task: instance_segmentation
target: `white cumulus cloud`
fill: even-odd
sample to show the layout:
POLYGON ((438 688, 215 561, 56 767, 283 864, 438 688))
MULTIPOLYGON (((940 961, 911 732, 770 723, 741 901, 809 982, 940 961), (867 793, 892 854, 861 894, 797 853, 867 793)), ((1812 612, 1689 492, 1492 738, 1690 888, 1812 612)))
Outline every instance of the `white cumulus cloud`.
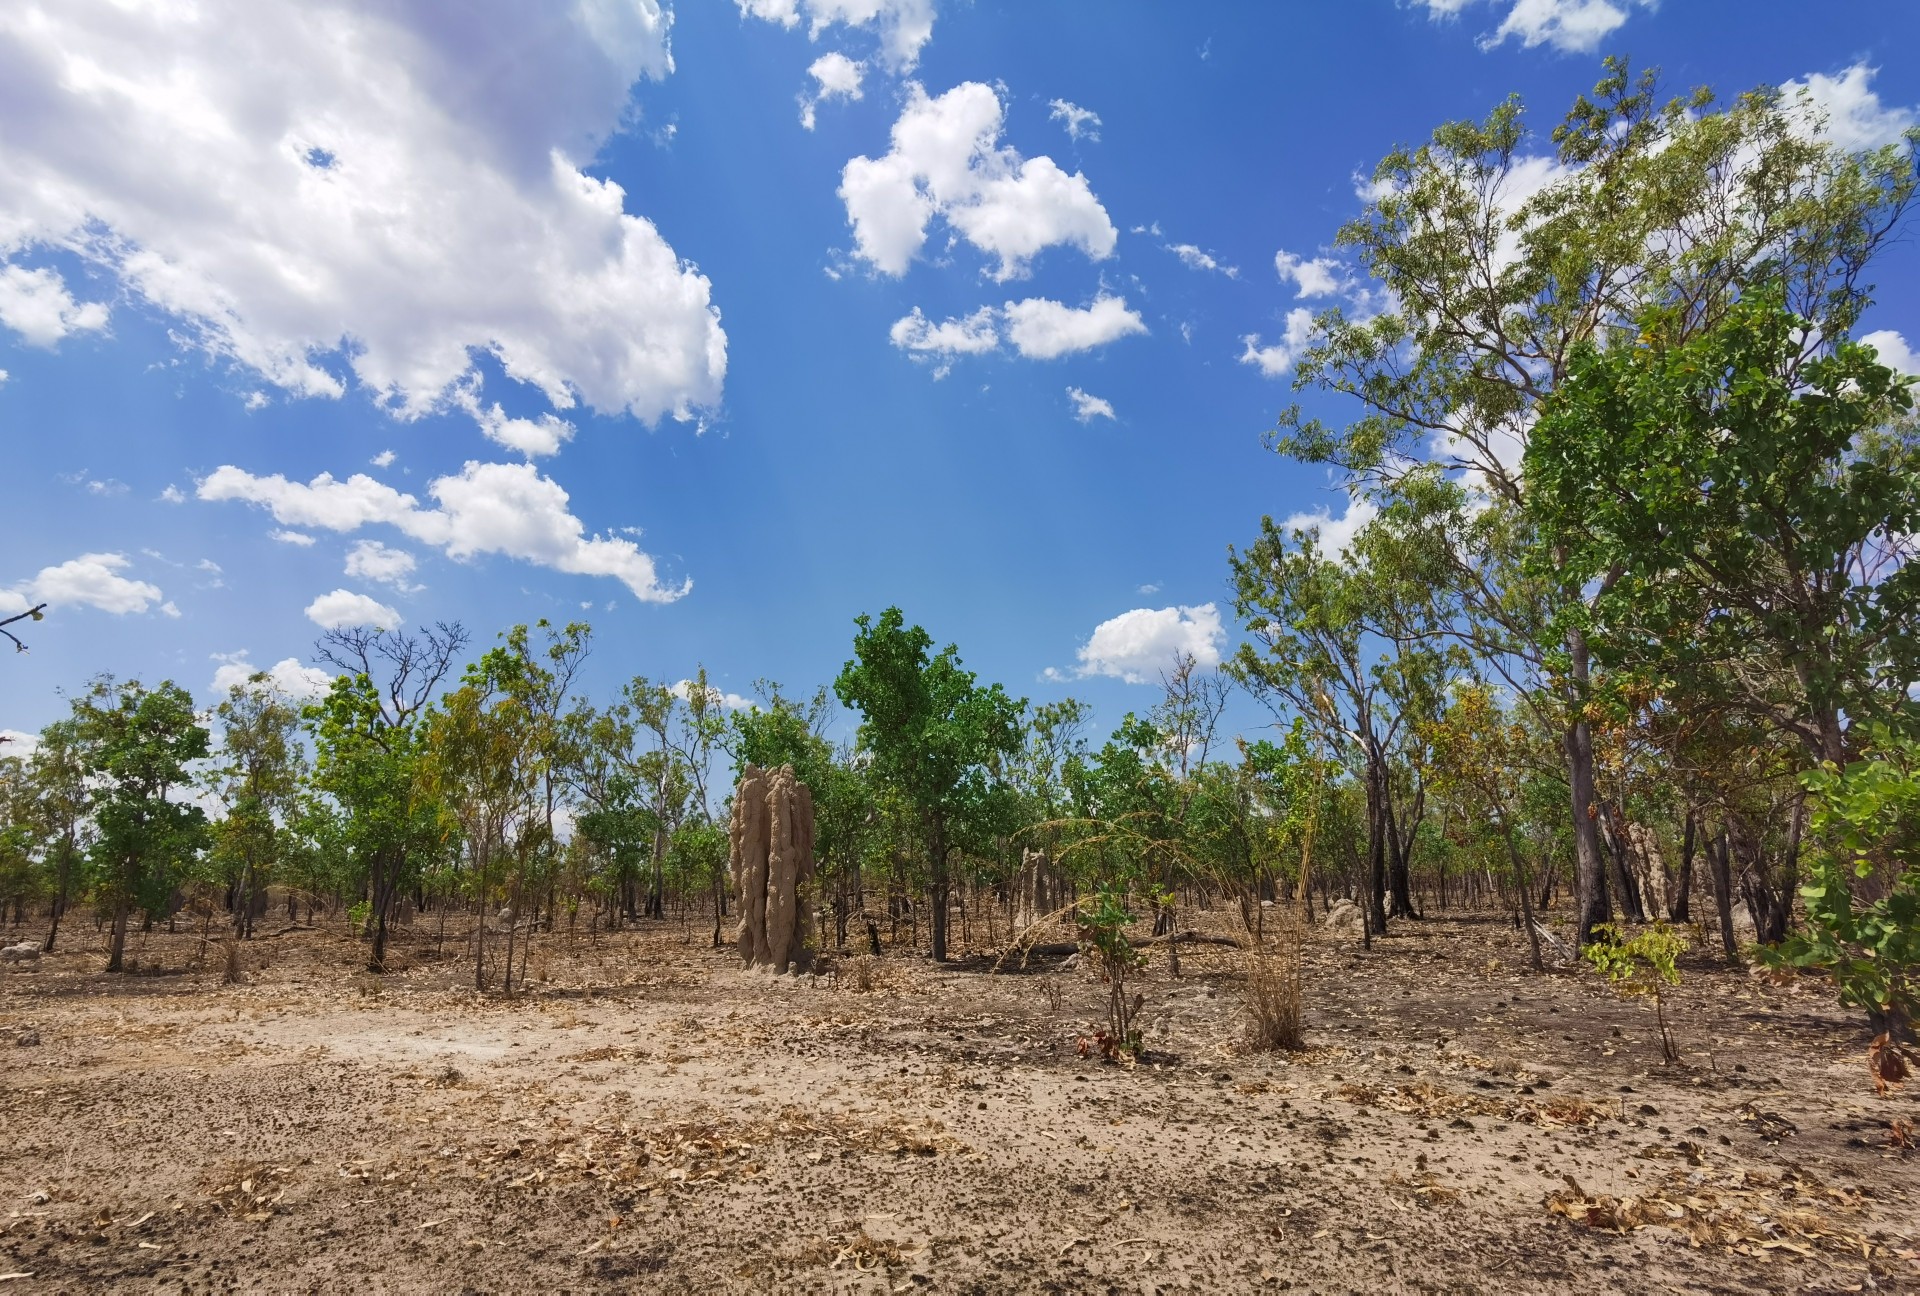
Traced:
POLYGON ((1056 98, 1049 102, 1051 120, 1059 121, 1072 139, 1076 141, 1084 138, 1092 142, 1099 141, 1099 129, 1102 123, 1098 114, 1064 99, 1056 98))
POLYGON ((1075 418, 1083 424, 1091 422, 1094 418, 1099 417, 1113 420, 1117 417, 1114 408, 1110 401, 1091 394, 1075 386, 1070 386, 1065 390, 1074 407, 1075 418))
POLYGON ((1214 256, 1194 244, 1167 244, 1165 249, 1172 253, 1189 269, 1220 273, 1230 278, 1238 278, 1239 267, 1222 263, 1214 256))
MULTIPOLYGON (((1528 49, 1545 43, 1562 52, 1584 53, 1594 51, 1602 41, 1626 23, 1633 8, 1653 8, 1656 0, 1498 0, 1507 10, 1497 29, 1479 39, 1482 49, 1490 49, 1513 37, 1528 49)), ((1425 7, 1435 21, 1454 19, 1480 0, 1414 0, 1425 7)))
POLYGON ((725 371, 726 345, 707 279, 678 257, 650 220, 627 211, 623 189, 580 170, 628 117, 631 86, 670 73, 669 16, 657 0, 536 5, 490 0, 459 7, 346 0, 316 6, 292 0, 212 0, 134 5, 105 0, 0 6, 0 59, 13 131, 0 155, 0 263, 40 249, 70 253, 116 280, 119 289, 173 318, 175 336, 294 395, 340 396, 348 370, 394 412, 411 417, 439 407, 484 353, 559 409, 578 402, 651 420, 716 403, 725 371))
POLYGON ((1378 515, 1378 507, 1364 498, 1349 497, 1344 512, 1336 518, 1327 507, 1293 514, 1281 520, 1278 525, 1284 531, 1295 533, 1312 533, 1317 537, 1316 552, 1328 558, 1345 558, 1359 532, 1378 515))
MULTIPOLYGON (((121 575, 132 564, 121 552, 85 553, 60 564, 44 567, 33 577, 9 588, 0 588, 0 614, 11 615, 43 602, 54 608, 89 607, 117 615, 142 613, 163 600, 162 590, 150 583, 121 575)), ((168 615, 179 615, 176 608, 168 615)))
POLYGON ((256 673, 265 673, 276 690, 294 700, 305 701, 325 695, 334 677, 325 670, 304 665, 297 658, 287 657, 267 668, 254 667, 248 659, 248 654, 244 652, 215 655, 222 663, 216 670, 209 687, 212 694, 223 700, 233 687, 247 683, 256 673))
POLYGON ((815 129, 818 105, 835 97, 859 101, 863 96, 864 64, 836 51, 826 54, 815 60, 808 70, 817 87, 812 93, 800 96, 802 126, 809 131, 815 129))
POLYGON ((1288 372, 1312 339, 1314 314, 1306 308, 1296 308, 1288 313, 1281 341, 1263 346, 1257 334, 1242 337, 1243 347, 1239 362, 1256 366, 1266 377, 1279 377, 1288 372))
POLYGON ((406 550, 390 547, 376 540, 362 540, 355 543, 347 553, 344 573, 351 577, 390 585, 403 592, 412 592, 418 588, 407 581, 417 567, 414 555, 406 550))
POLYGON ((318 597, 306 607, 305 613, 310 620, 324 629, 340 629, 363 626, 392 630, 401 628, 402 620, 397 610, 366 595, 342 589, 336 589, 318 597))
POLYGON ((1875 349, 1880 363, 1900 373, 1907 375, 1920 375, 1920 355, 1907 342, 1901 333, 1891 330, 1880 330, 1865 334, 1859 341, 1875 349))
POLYGON ((884 62, 896 73, 911 72, 923 47, 931 38, 935 15, 933 0, 736 0, 740 12, 791 28, 799 24, 803 12, 809 22, 809 38, 817 40, 825 30, 836 24, 855 29, 869 29, 876 33, 884 62))
POLYGON ((1808 125, 1816 127, 1826 138, 1846 150, 1853 151, 1876 148, 1899 141, 1905 132, 1920 124, 1920 117, 1913 107, 1885 105, 1870 84, 1878 70, 1858 62, 1836 76, 1814 73, 1801 80, 1790 80, 1780 88, 1788 101, 1800 101, 1813 111, 1808 125))
POLYGON ((999 308, 982 307, 968 315, 934 323, 917 308, 894 323, 889 334, 893 345, 918 357, 937 359, 941 364, 936 376, 942 376, 956 356, 986 354, 998 350, 1004 338, 1025 359, 1050 359, 1103 346, 1124 337, 1148 331, 1139 312, 1128 309, 1124 298, 1102 295, 1081 309, 1042 297, 1008 302, 999 308))
POLYGON ((1282 282, 1292 282, 1296 287, 1296 295, 1302 299, 1337 295, 1347 286, 1347 279, 1338 262, 1329 258, 1305 259, 1281 249, 1275 256, 1276 273, 1282 282))
POLYGON ((571 513, 567 491, 529 464, 492 464, 469 461, 461 472, 432 480, 426 490, 439 507, 425 507, 415 498, 357 472, 344 481, 324 472, 305 485, 275 474, 260 477, 233 466, 221 466, 198 484, 198 497, 207 501, 242 501, 266 508, 282 525, 350 532, 369 525, 391 525, 418 542, 434 546, 458 562, 494 553, 568 573, 617 578, 643 601, 670 602, 689 592, 690 580, 673 587, 661 584, 654 560, 624 536, 586 534, 583 522, 571 513))
POLYGON ((968 81, 932 99, 919 84, 909 84, 906 105, 891 131, 891 150, 881 158, 857 157, 846 163, 838 191, 854 231, 856 254, 884 275, 902 276, 927 239, 929 224, 937 215, 962 239, 999 262, 992 275, 999 282, 1025 275, 1030 259, 1049 246, 1075 246, 1095 261, 1112 255, 1118 232, 1083 175, 1066 173, 1048 157, 1027 158, 1000 143, 1005 107, 993 86, 968 81))
POLYGON ((1073 308, 1046 298, 1034 298, 1008 303, 1002 309, 1010 342, 1024 357, 1047 359, 1102 346, 1127 336, 1148 332, 1140 314, 1128 308, 1123 297, 1101 295, 1084 308, 1073 308))
POLYGON ((893 346, 904 350, 948 360, 955 356, 983 354, 998 349, 1001 340, 996 328, 997 312, 994 307, 983 307, 966 317, 950 319, 936 324, 915 307, 910 314, 896 321, 888 332, 893 346))
POLYGON ((1217 667, 1226 636, 1217 607, 1211 602, 1202 605, 1130 610, 1099 624, 1078 652, 1080 676, 1110 676, 1132 684, 1148 683, 1189 655, 1202 670, 1217 667))
MULTIPOLYGON (((705 688, 705 696, 708 707, 729 710, 756 709, 757 704, 751 699, 736 693, 728 692, 710 684, 705 688)), ((691 699, 695 686, 694 681, 683 679, 669 686, 668 691, 671 695, 684 701, 691 699)))
MULTIPOLYGON (((25 343, 49 348, 71 333, 105 329, 110 309, 102 302, 76 302, 59 273, 47 268, 29 269, 16 264, 0 265, 0 324, 17 332, 25 343)), ((8 254, 4 237, 0 235, 0 257, 8 254)), ((0 214, 0 230, 4 229, 4 216, 0 214)), ((0 174, 4 174, 4 162, 0 162, 0 174)))

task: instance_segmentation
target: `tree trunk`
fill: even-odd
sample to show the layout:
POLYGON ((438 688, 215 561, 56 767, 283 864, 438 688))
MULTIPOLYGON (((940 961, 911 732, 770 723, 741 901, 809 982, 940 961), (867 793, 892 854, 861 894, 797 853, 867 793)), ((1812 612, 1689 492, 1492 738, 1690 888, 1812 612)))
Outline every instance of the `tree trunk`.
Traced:
POLYGON ((1739 961, 1732 917, 1732 889, 1730 863, 1730 847, 1724 825, 1717 837, 1709 839, 1707 846, 1710 868, 1710 882, 1718 916, 1724 953, 1728 963, 1737 965, 1739 961))
MULTIPOLYGON (((1611 914, 1597 820, 1598 814, 1591 729, 1583 719, 1570 726, 1565 741, 1568 764, 1575 847, 1575 915, 1577 942, 1583 945, 1590 941, 1593 928, 1610 920, 1611 914)), ((1586 654, 1582 638, 1580 651, 1575 654, 1576 676, 1583 687, 1586 679, 1586 654)))
POLYGON ((129 903, 123 894, 116 899, 113 912, 109 956, 105 971, 115 973, 123 971, 123 958, 127 932, 129 903))
POLYGON ((1696 818, 1690 809, 1685 815, 1682 844, 1682 853, 1678 876, 1674 885, 1669 891, 1668 904, 1669 919, 1677 923, 1689 922, 1690 894, 1697 833, 1696 818))
POLYGON ((935 816, 931 836, 932 851, 930 860, 932 912, 931 923, 931 954, 935 962, 947 961, 948 909, 950 886, 947 855, 948 847, 944 817, 935 816))
POLYGON ((1644 923, 1647 917, 1638 889, 1633 880, 1628 860, 1629 844, 1624 817, 1611 803, 1603 804, 1602 812, 1607 826, 1607 853, 1611 869, 1611 885, 1619 898, 1622 914, 1628 921, 1644 923))
POLYGON ((1403 841, 1394 806, 1390 783, 1383 778, 1382 806, 1385 814, 1385 828, 1390 851, 1390 871, 1391 907, 1388 917, 1410 919, 1419 917, 1412 903, 1407 843, 1403 841))

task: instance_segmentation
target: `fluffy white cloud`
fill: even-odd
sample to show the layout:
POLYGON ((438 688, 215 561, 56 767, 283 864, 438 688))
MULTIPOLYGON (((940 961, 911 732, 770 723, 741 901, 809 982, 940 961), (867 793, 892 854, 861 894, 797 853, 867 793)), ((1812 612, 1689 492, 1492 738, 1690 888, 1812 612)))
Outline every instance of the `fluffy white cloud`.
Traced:
MULTIPOLYGON (((43 602, 57 608, 84 606, 119 615, 144 612, 163 599, 162 591, 150 583, 121 576, 131 561, 121 553, 87 553, 66 562, 43 568, 37 575, 8 589, 0 589, 0 614, 10 615, 43 602)), ((168 605, 160 609, 176 616, 179 612, 168 605)))
POLYGON ((1048 246, 1075 245, 1094 261, 1111 255, 1118 232, 1082 174, 1067 174, 1048 157, 1023 158, 1015 149, 999 145, 1005 109, 994 87, 968 81, 933 99, 917 84, 909 84, 907 103, 891 131, 891 150, 881 158, 857 157, 845 164, 839 192, 854 230, 857 255, 885 275, 902 276, 927 239, 930 220, 939 215, 960 238, 999 261, 992 275, 998 282, 1025 275, 1028 261, 1048 246))
POLYGON ((1172 668, 1183 658, 1190 655, 1199 667, 1210 670, 1220 663, 1220 650, 1226 637, 1216 605, 1210 602, 1202 605, 1129 610, 1098 625, 1085 645, 1078 650, 1079 674, 1115 677, 1132 684, 1146 683, 1172 668))
POLYGON ((1296 287, 1296 297, 1310 298, 1336 295, 1346 287, 1347 279, 1338 262, 1329 258, 1304 259, 1282 249, 1275 256, 1276 273, 1282 282, 1292 282, 1296 287))
POLYGON ((351 577, 388 584, 403 592, 412 592, 418 588, 409 584, 408 579, 416 568, 416 560, 413 554, 405 550, 389 547, 376 540, 362 540, 355 543, 348 552, 345 565, 345 574, 351 577))
MULTIPOLYGON (((473 417, 484 435, 494 442, 524 455, 529 459, 556 454, 575 434, 574 425, 550 413, 535 419, 509 417, 497 401, 490 406, 482 405, 476 382, 464 384, 453 393, 452 401, 473 417)), ((393 452, 386 451, 373 460, 375 466, 389 466, 393 452), (384 464, 378 461, 384 457, 388 462, 384 464)))
MULTIPOLYGON (((736 693, 728 692, 710 684, 704 689, 708 707, 729 710, 757 709, 757 705, 753 700, 736 693)), ((668 693, 684 701, 690 700, 695 686, 692 680, 682 679, 669 686, 668 693)))
POLYGON ((1002 313, 1007 325, 1008 338, 1021 355, 1029 358, 1048 359, 1105 345, 1126 336, 1148 332, 1139 312, 1128 309, 1124 298, 1101 295, 1085 308, 1072 308, 1051 299, 1033 298, 1005 304, 1002 313))
POLYGON ((1085 308, 1072 308, 1052 300, 1038 298, 1006 303, 1002 308, 982 307, 969 315, 934 323, 917 308, 890 327, 892 345, 923 358, 935 358, 941 363, 936 376, 942 376, 956 356, 985 354, 997 350, 1003 340, 999 325, 1005 324, 1005 337, 1024 358, 1047 359, 1096 348, 1126 336, 1147 331, 1140 314, 1127 308, 1124 298, 1100 296, 1085 308))
POLYGON ((1116 418, 1114 407, 1108 400, 1092 395, 1077 387, 1069 386, 1066 391, 1073 405, 1075 418, 1084 424, 1089 423, 1097 416, 1112 420, 1116 418))
MULTIPOLYGON (((110 309, 102 302, 76 302, 59 273, 47 268, 30 269, 14 264, 0 265, 0 324, 15 331, 26 343, 49 348, 70 333, 105 329, 110 309)), ((8 252, 4 242, 0 242, 0 256, 8 252)))
MULTIPOLYGON (((1480 38, 1479 45, 1487 50, 1515 37, 1528 49, 1546 43, 1563 52, 1590 52, 1628 20, 1632 7, 1652 8, 1656 0, 1509 0, 1498 0, 1509 7, 1503 20, 1493 32, 1480 38)), ((1414 0, 1425 7, 1435 21, 1455 18, 1481 0, 1414 0)))
POLYGON ((315 538, 307 533, 281 529, 274 529, 269 532, 269 538, 282 543, 291 544, 300 547, 311 547, 315 542, 315 538))
POLYGON ((217 668, 209 687, 211 694, 223 699, 234 686, 245 684, 255 673, 265 673, 276 690, 294 700, 307 700, 325 695, 334 677, 325 670, 304 665, 296 658, 288 657, 267 668, 254 667, 244 652, 214 655, 222 664, 217 668))
MULTIPOLYGON (((1545 43, 1563 52, 1590 52, 1628 20, 1632 7, 1652 8, 1656 0, 1512 0, 1498 29, 1480 39, 1482 49, 1492 48, 1513 37, 1529 48, 1545 43)), ((1455 18, 1479 0, 1417 0, 1436 21, 1455 18)))
POLYGON ((346 369, 403 416, 437 408, 484 352, 558 408, 584 402, 651 420, 717 402, 725 369, 725 341, 706 278, 678 258, 649 220, 625 212, 622 188, 580 170, 627 114, 630 86, 669 73, 668 15, 655 0, 538 5, 486 0, 460 8, 350 0, 316 6, 281 0, 129 5, 106 0, 69 0, 65 4, 0 6, 0 49, 10 119, 28 123, 0 154, 0 262, 37 247, 69 252, 116 278, 121 289, 175 318, 177 336, 296 395, 339 396, 346 369))
POLYGON ((1811 111, 1810 125, 1817 126, 1825 137, 1846 150, 1871 149, 1894 143, 1920 122, 1914 108, 1884 105, 1870 83, 1878 70, 1857 62, 1835 77, 1813 72, 1803 80, 1790 80, 1781 87, 1784 96, 1804 102, 1811 111))
POLYGON ((937 324, 927 319, 916 306, 909 315, 896 321, 888 332, 893 345, 900 349, 949 361, 955 356, 987 353, 999 348, 1000 338, 996 328, 997 312, 994 307, 983 307, 967 317, 951 319, 937 324))
POLYGON ((170 484, 162 490, 157 498, 161 502, 172 504, 181 504, 185 502, 187 495, 176 485, 170 484))
POLYGON ((324 472, 305 485, 276 474, 260 477, 231 466, 222 466, 198 484, 199 499, 211 501, 236 500, 264 507, 282 524, 349 532, 368 525, 389 524, 419 542, 439 548, 460 562, 485 554, 500 554, 572 574, 614 577, 644 601, 671 602, 692 588, 689 580, 676 587, 661 585, 654 560, 628 538, 608 535, 587 537, 583 523, 570 512, 567 491, 528 464, 467 463, 460 474, 435 478, 426 489, 440 507, 427 509, 416 499, 360 473, 342 481, 324 472))
POLYGON ((871 29, 877 32, 881 54, 889 67, 899 74, 912 70, 921 50, 931 37, 934 20, 934 0, 735 0, 741 12, 792 28, 799 23, 803 10, 809 21, 809 39, 816 39, 832 24, 871 29))
POLYGON ((340 629, 361 626, 392 630, 402 628, 402 618, 397 610, 366 595, 342 589, 337 589, 318 597, 305 608, 305 615, 324 629, 340 629))
POLYGON ((396 455, 392 449, 386 449, 372 457, 369 461, 372 466, 384 468, 390 466, 395 461, 396 455))
POLYGON ((1363 498, 1349 497, 1346 508, 1341 516, 1335 518, 1325 506, 1315 510, 1297 513, 1282 519, 1278 525, 1283 531, 1315 533, 1318 540, 1316 548, 1320 554, 1332 557, 1345 557, 1358 533, 1379 514, 1377 506, 1363 498))
POLYGON ((1057 97, 1049 102, 1050 118, 1059 122, 1075 142, 1083 138, 1096 143, 1099 139, 1099 129, 1102 124, 1099 114, 1057 97))
POLYGON ((864 64, 836 51, 821 56, 807 69, 817 85, 816 91, 800 96, 801 121, 804 128, 811 131, 816 126, 816 111, 819 104, 836 97, 857 101, 863 97, 864 64))
POLYGON ((40 738, 38 734, 10 728, 0 728, 0 758, 14 758, 25 759, 31 757, 40 744, 40 738))
POLYGON ((1296 308, 1288 313, 1282 338, 1279 342, 1263 346, 1258 335, 1247 335, 1242 338, 1243 347, 1239 362, 1256 366, 1266 377, 1278 377, 1287 373, 1312 339, 1314 314, 1306 308, 1296 308))
POLYGON ((1901 333, 1891 330, 1880 330, 1866 334, 1858 340, 1875 349, 1880 363, 1900 373, 1908 375, 1920 375, 1920 355, 1906 341, 1901 333))
POLYGON ((1214 256, 1193 244, 1168 244, 1165 249, 1178 257, 1183 264, 1192 269, 1220 273, 1230 278, 1238 278, 1239 267, 1222 264, 1214 256))

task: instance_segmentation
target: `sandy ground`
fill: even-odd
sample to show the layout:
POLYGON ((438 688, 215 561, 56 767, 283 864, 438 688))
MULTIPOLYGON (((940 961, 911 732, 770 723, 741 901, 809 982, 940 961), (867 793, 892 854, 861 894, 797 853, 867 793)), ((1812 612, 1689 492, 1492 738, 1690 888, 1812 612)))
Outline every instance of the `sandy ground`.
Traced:
MULTIPOLYGON (((673 923, 536 952, 534 987, 516 1000, 475 996, 459 948, 402 947, 406 970, 371 978, 341 933, 295 931, 253 943, 245 984, 223 987, 188 934, 146 936, 139 975, 105 977, 92 931, 78 929, 65 952, 0 975, 0 1291, 696 1291, 899 1292, 1920 1290, 1920 1155, 1888 1146, 1890 1120, 1920 1121, 1916 1096, 1876 1097, 1863 1067, 1864 1029, 1822 989, 1690 965, 1675 1006, 1685 1062, 1664 1068, 1646 1005, 1618 1000, 1590 974, 1523 975, 1519 934, 1494 919, 1409 922, 1371 954, 1319 934, 1306 951, 1310 1052, 1294 1058, 1244 1050, 1239 955, 1190 946, 1177 980, 1158 958, 1145 982, 1150 1059, 1132 1068, 1080 1057, 1105 995, 1089 970, 1033 969, 1017 976, 893 955, 873 963, 870 986, 748 974, 673 923)), ((1225 913, 1193 917, 1228 932, 1225 913)))

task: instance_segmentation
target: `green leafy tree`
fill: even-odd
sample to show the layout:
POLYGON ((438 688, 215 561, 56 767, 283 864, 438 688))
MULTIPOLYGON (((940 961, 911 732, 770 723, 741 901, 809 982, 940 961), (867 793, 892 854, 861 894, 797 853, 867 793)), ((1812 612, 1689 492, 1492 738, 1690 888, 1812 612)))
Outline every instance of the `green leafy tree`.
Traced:
POLYGON ((1865 1009, 1875 1031, 1911 1044, 1916 1008, 1920 1008, 1920 741, 1884 726, 1875 726, 1863 757, 1842 768, 1827 765, 1804 776, 1812 797, 1812 842, 1805 888, 1807 930, 1788 939, 1774 961, 1825 971, 1836 980, 1843 1002, 1865 1009))
POLYGON ((443 624, 417 634, 365 628, 329 631, 316 646, 316 658, 340 671, 326 696, 303 712, 316 745, 313 787, 331 798, 340 813, 329 834, 343 859, 350 860, 366 895, 371 971, 384 971, 392 907, 416 872, 440 849, 439 815, 420 777, 425 711, 447 677, 468 635, 458 624, 443 624))
POLYGON ((957 841, 990 835, 1011 818, 1012 794, 999 775, 1000 766, 1019 750, 1022 702, 1012 699, 999 684, 982 687, 962 666, 955 645, 933 654, 931 637, 919 626, 908 627, 899 608, 890 606, 877 620, 859 616, 853 654, 834 683, 840 701, 863 714, 859 744, 870 754, 876 775, 900 791, 918 818, 924 837, 932 890, 932 956, 943 962, 948 952, 949 856, 957 841))
POLYGON ((1782 281, 1789 308, 1832 337, 1850 328, 1867 302, 1866 267, 1896 229, 1915 186, 1910 143, 1853 155, 1820 134, 1810 106, 1765 89, 1719 105, 1705 90, 1662 104, 1653 80, 1612 59, 1592 96, 1582 96, 1552 135, 1552 152, 1531 152, 1521 102, 1511 98, 1482 120, 1445 123, 1421 146, 1394 150, 1374 170, 1374 199, 1337 236, 1374 280, 1355 311, 1325 311, 1295 369, 1296 386, 1350 396, 1361 408, 1352 422, 1332 427, 1294 408, 1282 413, 1274 444, 1285 454, 1344 470, 1348 487, 1388 513, 1403 506, 1421 521, 1460 601, 1450 630, 1559 717, 1570 798, 1578 927, 1583 935, 1610 915, 1588 711, 1594 668, 1581 624, 1552 615, 1595 591, 1573 580, 1542 581, 1518 563, 1530 547, 1523 510, 1530 483, 1520 464, 1536 418, 1564 380, 1579 346, 1639 317, 1653 303, 1683 303, 1675 324, 1684 334, 1706 329, 1752 284, 1782 281))
POLYGON ((229 894, 235 932, 242 938, 252 938, 256 918, 265 910, 267 891, 289 846, 288 822, 297 814, 297 798, 308 774, 301 740, 301 709, 274 686, 269 675, 258 673, 234 687, 214 711, 222 731, 218 761, 209 778, 214 790, 225 804, 225 817, 212 828, 213 856, 229 873, 229 894))
POLYGON ((1904 708, 1907 685, 1920 674, 1920 568, 1907 561, 1920 515, 1920 447, 1899 421, 1913 408, 1908 383, 1844 336, 1815 341, 1815 323, 1786 310, 1780 288, 1769 286, 1732 305, 1715 325, 1668 342, 1670 312, 1646 316, 1637 337, 1579 349, 1568 376, 1536 426, 1526 455, 1530 508, 1541 527, 1541 557, 1580 585, 1607 578, 1595 599, 1566 609, 1604 662, 1678 680, 1727 711, 1762 722, 1801 743, 1813 761, 1845 762, 1848 725, 1904 708))
POLYGON ((90 850, 96 878, 96 893, 112 913, 107 972, 122 972, 129 912, 137 906, 151 915, 165 908, 182 867, 205 845, 205 811, 172 798, 191 781, 194 764, 209 754, 210 734, 198 721, 190 694, 169 680, 150 690, 134 680, 119 681, 103 676, 72 703, 74 732, 91 791, 89 810, 96 833, 90 850))
POLYGON ((51 914, 43 951, 53 953, 60 925, 79 883, 92 829, 88 818, 89 794, 86 770, 76 720, 70 718, 47 725, 26 764, 28 800, 22 808, 31 823, 48 874, 51 914))

